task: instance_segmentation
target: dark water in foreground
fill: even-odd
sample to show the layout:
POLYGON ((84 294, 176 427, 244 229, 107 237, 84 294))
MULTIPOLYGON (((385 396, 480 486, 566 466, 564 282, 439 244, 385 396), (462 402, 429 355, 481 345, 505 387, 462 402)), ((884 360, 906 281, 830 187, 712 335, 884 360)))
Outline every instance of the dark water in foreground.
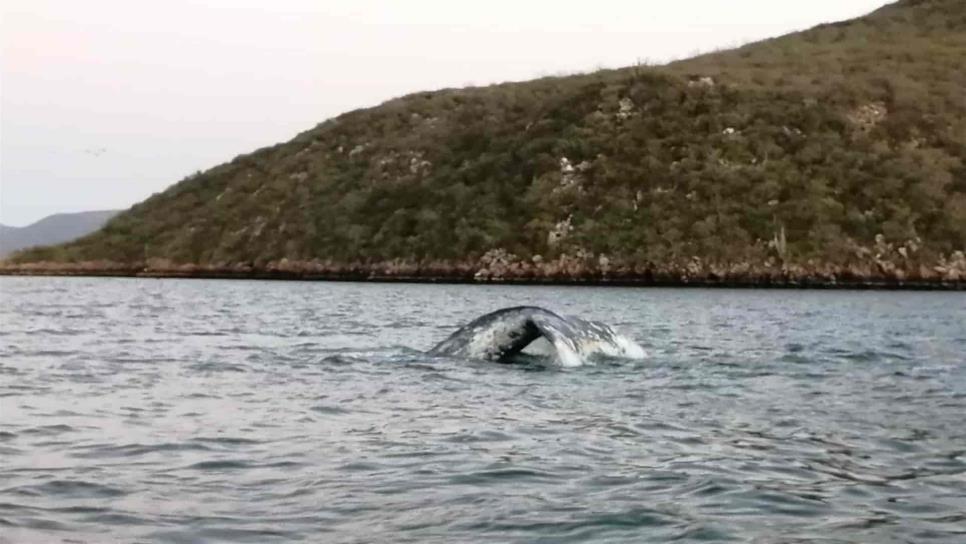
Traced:
POLYGON ((966 542, 966 295, 957 293, 829 292, 451 286, 106 279, 0 278, 0 540, 15 542, 205 541, 418 542, 691 542, 966 542), (462 322, 499 306, 531 303, 618 325, 651 353, 646 361, 610 362, 565 371, 429 358, 419 354, 462 322))

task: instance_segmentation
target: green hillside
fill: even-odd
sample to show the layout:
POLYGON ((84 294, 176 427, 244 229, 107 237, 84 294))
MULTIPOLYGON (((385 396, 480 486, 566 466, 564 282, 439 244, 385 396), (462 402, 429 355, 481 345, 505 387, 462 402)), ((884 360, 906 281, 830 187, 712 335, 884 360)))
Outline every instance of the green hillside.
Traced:
POLYGON ((83 263, 150 269, 194 269, 332 274, 347 271, 377 275, 496 278, 628 277, 707 280, 764 277, 790 278, 949 281, 966 281, 966 2, 959 0, 905 0, 863 17, 662 66, 642 66, 484 87, 417 93, 328 120, 284 143, 264 148, 187 178, 114 218, 101 231, 70 244, 18 253, 12 263, 83 263))

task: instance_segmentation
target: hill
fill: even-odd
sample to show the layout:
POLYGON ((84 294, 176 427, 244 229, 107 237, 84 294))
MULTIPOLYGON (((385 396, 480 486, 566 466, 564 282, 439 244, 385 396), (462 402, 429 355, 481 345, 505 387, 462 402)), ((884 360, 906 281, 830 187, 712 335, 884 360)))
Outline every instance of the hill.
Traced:
POLYGON ((0 224, 0 258, 18 250, 39 246, 46 246, 70 241, 89 234, 103 227, 108 220, 119 212, 119 210, 106 210, 75 213, 54 214, 24 227, 13 227, 0 224))
POLYGON ((12 259, 18 270, 47 268, 190 274, 528 280, 599 280, 661 282, 963 284, 966 272, 966 3, 959 0, 904 0, 862 17, 661 66, 643 66, 485 87, 417 93, 330 119, 286 142, 249 153, 184 180, 115 217, 101 231, 66 245, 18 253, 12 259))

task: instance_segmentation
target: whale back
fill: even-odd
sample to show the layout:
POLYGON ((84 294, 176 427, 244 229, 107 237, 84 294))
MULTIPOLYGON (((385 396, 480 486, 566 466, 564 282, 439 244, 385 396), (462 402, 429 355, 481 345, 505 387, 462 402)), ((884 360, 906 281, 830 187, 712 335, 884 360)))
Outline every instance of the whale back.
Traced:
POLYGON ((430 354, 435 355, 508 362, 537 339, 544 338, 553 348, 556 362, 562 366, 581 366, 588 355, 601 354, 616 357, 640 358, 645 355, 642 348, 607 325, 575 318, 566 318, 539 307, 521 306, 502 309, 479 317, 464 326, 430 350, 430 354))

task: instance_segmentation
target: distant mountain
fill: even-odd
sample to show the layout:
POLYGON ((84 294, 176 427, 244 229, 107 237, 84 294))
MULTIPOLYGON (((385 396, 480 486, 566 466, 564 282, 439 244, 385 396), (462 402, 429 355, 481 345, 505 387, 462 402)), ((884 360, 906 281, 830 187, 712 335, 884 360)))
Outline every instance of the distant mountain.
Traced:
POLYGON ((120 210, 87 211, 86 212, 55 214, 42 219, 25 227, 13 227, 0 224, 0 259, 17 250, 31 247, 52 245, 70 241, 91 233, 103 227, 106 222, 120 212, 120 210))
POLYGON ((22 252, 10 257, 12 273, 36 268, 123 269, 142 275, 157 272, 380 278, 434 278, 472 280, 551 280, 585 279, 698 282, 935 282, 966 281, 966 0, 902 0, 862 17, 661 66, 639 66, 484 87, 417 93, 330 119, 284 143, 260 149, 190 177, 130 208, 92 235, 64 245, 22 252))

